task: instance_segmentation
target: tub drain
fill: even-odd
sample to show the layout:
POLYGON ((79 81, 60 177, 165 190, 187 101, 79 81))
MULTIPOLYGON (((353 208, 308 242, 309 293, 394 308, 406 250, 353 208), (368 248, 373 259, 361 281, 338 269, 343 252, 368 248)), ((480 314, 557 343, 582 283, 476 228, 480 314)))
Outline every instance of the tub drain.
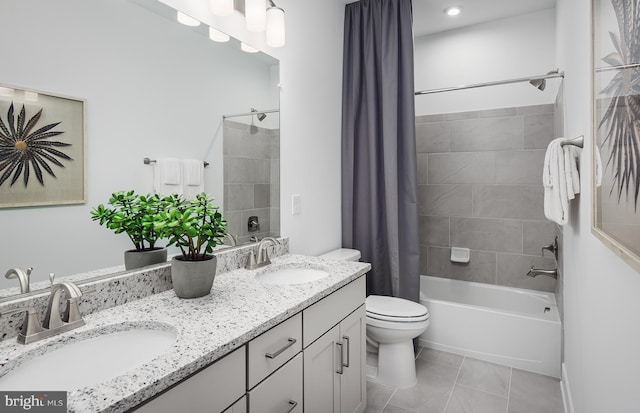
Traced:
POLYGON ((550 311, 551 310, 550 307, 545 307, 544 309, 544 313, 546 313, 550 311))

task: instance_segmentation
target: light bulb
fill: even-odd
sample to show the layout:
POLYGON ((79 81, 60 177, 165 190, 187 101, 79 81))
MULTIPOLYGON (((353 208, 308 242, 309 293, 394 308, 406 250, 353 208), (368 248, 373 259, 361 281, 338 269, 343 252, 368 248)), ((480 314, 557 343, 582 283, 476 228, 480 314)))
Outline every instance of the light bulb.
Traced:
POLYGON ((257 53, 259 50, 250 46, 243 42, 241 42, 241 50, 248 53, 257 53))
POLYGON ((261 32, 265 30, 266 26, 266 0, 245 0, 245 8, 246 26, 248 31, 253 32, 261 32))
POLYGON ((227 42, 230 40, 230 36, 218 30, 211 27, 209 27, 209 37, 212 41, 219 42, 227 42))
POLYGON ((217 16, 228 16, 233 13, 234 7, 234 0, 209 0, 210 9, 213 14, 217 16))
POLYGON ((277 7, 271 7, 267 9, 266 34, 266 43, 271 47, 282 47, 285 43, 285 24, 284 9, 277 7))
POLYGON ((460 14, 462 10, 462 7, 460 6, 452 6, 448 7, 443 11, 446 15, 451 16, 456 16, 460 14))
POLYGON ((185 25, 195 27, 200 25, 200 21, 185 14, 179 11, 177 13, 177 21, 185 25))

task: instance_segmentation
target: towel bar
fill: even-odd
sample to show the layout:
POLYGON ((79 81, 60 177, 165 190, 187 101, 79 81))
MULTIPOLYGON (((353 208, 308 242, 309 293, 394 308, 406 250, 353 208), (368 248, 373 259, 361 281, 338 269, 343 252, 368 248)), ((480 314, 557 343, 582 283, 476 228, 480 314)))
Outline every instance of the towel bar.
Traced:
POLYGON ((572 139, 563 142, 559 145, 564 146, 568 145, 575 146, 581 148, 583 148, 584 142, 584 136, 582 135, 572 139))
MULTIPOLYGON (((151 159, 147 157, 145 159, 144 157, 143 163, 147 165, 151 164, 156 162, 156 160, 151 159)), ((209 166, 209 163, 207 161, 203 161, 205 167, 209 166)))

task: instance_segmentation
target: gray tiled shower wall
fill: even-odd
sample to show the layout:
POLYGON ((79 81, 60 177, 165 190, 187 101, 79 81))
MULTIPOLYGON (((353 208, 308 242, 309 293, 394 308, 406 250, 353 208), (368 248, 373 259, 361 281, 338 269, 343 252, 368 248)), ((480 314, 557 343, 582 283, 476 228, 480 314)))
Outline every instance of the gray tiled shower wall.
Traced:
POLYGON ((555 280, 545 276, 531 278, 525 275, 530 267, 555 268, 556 262, 550 254, 541 258, 541 247, 552 242, 555 235, 555 224, 545 219, 543 209, 542 168, 546 146, 554 137, 554 104, 416 117, 416 138, 418 157, 418 187, 419 229, 421 249, 421 273, 434 276, 553 292, 555 288, 555 280), (471 258, 468 264, 452 263, 450 259, 451 247, 471 248, 471 258))
POLYGON ((224 124, 223 135, 224 169, 224 216, 228 224, 227 231, 237 236, 240 243, 248 241, 251 236, 263 237, 280 235, 280 175, 280 159, 279 129, 268 129, 226 120, 224 124), (248 232, 248 220, 250 216, 258 216, 260 227, 258 232, 248 232))

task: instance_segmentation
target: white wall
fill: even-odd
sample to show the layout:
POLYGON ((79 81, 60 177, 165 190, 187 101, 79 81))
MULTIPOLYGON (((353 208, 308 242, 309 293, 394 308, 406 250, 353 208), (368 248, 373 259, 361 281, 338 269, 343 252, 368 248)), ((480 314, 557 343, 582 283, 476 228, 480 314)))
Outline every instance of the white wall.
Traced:
MULTIPOLYGON (((415 42, 415 82, 416 90, 436 89, 454 86, 541 75, 555 69, 555 9, 544 10, 417 38, 415 42)), ((416 115, 422 115, 541 104, 554 102, 560 79, 550 79, 544 92, 539 91, 527 83, 504 85, 426 95, 416 96, 416 115)))
MULTIPOLYGON (((0 0, 0 33, 7 41, 3 49, 7 57, 1 71, 0 81, 7 84, 86 99, 88 199, 85 205, 0 209, 0 272, 15 266, 34 267, 34 279, 46 279, 49 271, 61 275, 122 264, 122 250, 133 248, 125 235, 116 235, 90 220, 90 208, 106 202, 113 191, 132 188, 144 193, 152 191, 152 167, 142 164, 143 157, 172 157, 205 159, 212 164, 206 171, 206 190, 214 195, 222 206, 222 114, 244 112, 250 107, 277 106, 278 100, 273 91, 272 69, 254 56, 216 43, 173 20, 166 19, 127 1, 100 0, 96 1, 64 0, 45 2, 34 0, 0 0)), ((0 288, 15 284, 1 277, 0 288)))
POLYGON ((590 96, 591 85, 590 68, 590 16, 589 3, 581 0, 558 0, 557 11, 557 61, 561 69, 565 70, 566 136, 585 135, 585 148, 581 159, 582 193, 572 206, 570 223, 564 228, 564 255, 565 383, 568 387, 575 413, 636 412, 640 405, 640 377, 637 372, 640 364, 640 274, 621 260, 591 233, 591 119, 590 96))

